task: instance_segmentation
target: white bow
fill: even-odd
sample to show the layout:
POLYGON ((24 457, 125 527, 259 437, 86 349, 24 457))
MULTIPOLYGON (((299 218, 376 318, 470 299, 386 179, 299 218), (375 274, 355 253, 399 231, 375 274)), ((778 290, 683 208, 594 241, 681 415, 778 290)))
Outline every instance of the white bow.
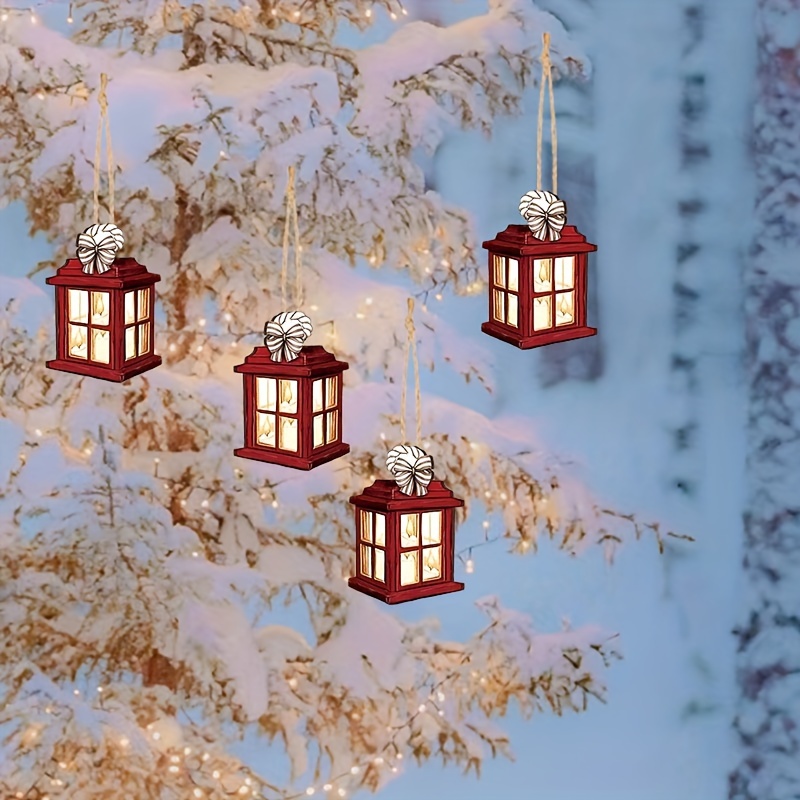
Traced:
POLYGON ((83 266, 83 272, 90 274, 95 273, 100 274, 109 270, 114 261, 117 252, 124 244, 124 237, 120 229, 111 223, 93 225, 77 236, 77 255, 83 266))
POLYGON ((264 342, 270 352, 271 360, 278 362, 294 360, 300 353, 304 343, 311 333, 313 329, 311 321, 302 311, 281 312, 266 323, 264 331, 264 342))
POLYGON ((519 211, 526 220, 531 231, 536 238, 545 241, 558 241, 561 237, 561 232, 566 222, 566 204, 552 193, 545 191, 530 191, 520 199, 519 211))
POLYGON ((395 478, 400 491, 407 495, 424 496, 428 491, 428 486, 433 478, 433 458, 415 445, 398 445, 390 450, 387 455, 386 466, 395 478))

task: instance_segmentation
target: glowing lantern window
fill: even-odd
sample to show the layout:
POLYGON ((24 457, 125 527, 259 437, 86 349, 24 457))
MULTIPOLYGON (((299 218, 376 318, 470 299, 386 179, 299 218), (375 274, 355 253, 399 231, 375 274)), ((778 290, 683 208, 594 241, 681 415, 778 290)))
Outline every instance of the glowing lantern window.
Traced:
POLYGON ((106 240, 124 241, 114 225, 91 226, 79 239, 78 258, 69 259, 46 283, 56 287, 56 359, 46 362, 46 366, 52 369, 80 374, 117 382, 121 382, 161 364, 162 358, 153 352, 153 309, 155 301, 155 284, 161 279, 132 258, 114 258, 114 245, 109 246, 106 240), (79 245, 83 239, 92 241, 97 248, 92 252, 88 241, 85 247, 79 245))
MULTIPOLYGON (((481 326, 485 333, 523 349, 595 335, 597 330, 586 325, 588 253, 598 249, 572 226, 554 227, 541 222, 542 217, 546 218, 546 208, 536 220, 527 225, 510 225, 494 239, 483 243, 483 247, 489 251, 489 320, 481 326), (537 235, 530 229, 536 227, 537 235)), ((524 201, 531 195, 547 195, 547 202, 552 205, 559 203, 565 220, 564 204, 548 192, 526 194, 524 201)), ((534 219, 533 213, 529 211, 529 218, 534 219)))
POLYGON ((343 372, 349 367, 319 346, 301 346, 311 331, 311 322, 303 313, 295 311, 279 314, 266 325, 265 346, 256 348, 235 371, 243 375, 244 407, 244 446, 233 451, 237 456, 307 470, 346 454, 351 448, 342 442, 341 427, 343 372))
POLYGON ((378 480, 360 494, 349 498, 355 509, 356 533, 356 574, 348 580, 352 588, 391 604, 462 590, 465 584, 453 580, 454 562, 454 510, 464 505, 441 481, 432 479, 432 460, 418 448, 405 445, 391 450, 386 464, 392 463, 397 480, 378 480))

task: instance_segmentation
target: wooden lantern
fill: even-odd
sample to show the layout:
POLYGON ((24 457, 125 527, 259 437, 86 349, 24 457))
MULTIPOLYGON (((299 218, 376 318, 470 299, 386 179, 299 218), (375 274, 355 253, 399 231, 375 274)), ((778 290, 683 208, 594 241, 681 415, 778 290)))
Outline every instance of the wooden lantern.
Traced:
MULTIPOLYGON (((321 346, 299 346, 290 360, 275 361, 275 351, 268 346, 255 348, 242 364, 233 368, 235 372, 243 374, 244 424, 244 446, 233 451, 237 456, 299 469, 309 470, 348 453, 351 447, 342 441, 342 403, 343 373, 350 365, 338 360, 321 346)), ((287 315, 277 315, 276 320, 287 315)))
POLYGON ((356 546, 356 574, 347 581, 351 587, 389 604, 393 604, 463 590, 465 584, 454 581, 455 544, 454 537, 454 509, 463 506, 463 501, 455 497, 442 481, 431 480, 424 495, 407 494, 398 481, 378 480, 360 494, 351 497, 349 501, 355 508, 356 546))
POLYGON ((523 349, 595 335, 597 330, 586 325, 588 253, 597 250, 596 245, 587 242, 574 226, 564 226, 556 241, 538 239, 526 225, 509 225, 506 230, 497 234, 496 238, 483 243, 489 257, 489 320, 480 326, 483 332, 523 349))
MULTIPOLYGON (((45 283, 56 286, 56 359, 46 362, 47 368, 121 382, 162 364, 162 358, 154 353, 154 324, 155 284, 161 279, 132 258, 114 258, 114 248, 105 245, 107 262, 96 268, 104 260, 95 253, 89 257, 81 247, 81 239, 94 229, 102 229, 101 234, 106 234, 114 226, 104 225, 91 228, 79 237, 79 257, 70 259, 45 283)), ((100 248, 104 247, 101 235, 98 239, 100 248)))

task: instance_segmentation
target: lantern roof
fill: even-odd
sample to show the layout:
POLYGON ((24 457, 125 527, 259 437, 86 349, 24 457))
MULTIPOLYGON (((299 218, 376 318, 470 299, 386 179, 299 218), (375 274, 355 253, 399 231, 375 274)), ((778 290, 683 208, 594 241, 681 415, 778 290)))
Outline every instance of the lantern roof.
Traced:
POLYGON ((149 272, 146 267, 138 263, 135 258, 129 257, 115 259, 108 271, 101 273, 84 273, 82 262, 77 258, 70 258, 57 271, 56 275, 47 278, 45 282, 50 285, 103 289, 110 288, 115 289, 132 288, 155 284, 161 280, 160 276, 149 272))
POLYGON ((399 510, 403 511, 440 509, 461 507, 465 503, 460 499, 455 497, 450 489, 440 480, 432 480, 428 487, 428 492, 423 496, 409 495, 402 492, 394 480, 378 479, 370 486, 364 489, 361 494, 351 496, 349 502, 357 506, 388 511, 399 510))
POLYGON ((272 360, 269 349, 265 346, 256 347, 245 359, 243 363, 234 367, 234 372, 267 376, 275 375, 299 377, 310 377, 336 373, 348 369, 349 365, 345 362, 337 360, 335 356, 318 345, 310 345, 302 347, 298 356, 294 360, 277 362, 272 360))
POLYGON ((483 242, 483 248, 496 252, 525 256, 544 257, 592 252, 597 250, 597 245, 588 242, 575 226, 565 225, 561 232, 561 238, 555 241, 543 241, 536 238, 527 225, 509 225, 505 230, 497 234, 494 239, 483 242))

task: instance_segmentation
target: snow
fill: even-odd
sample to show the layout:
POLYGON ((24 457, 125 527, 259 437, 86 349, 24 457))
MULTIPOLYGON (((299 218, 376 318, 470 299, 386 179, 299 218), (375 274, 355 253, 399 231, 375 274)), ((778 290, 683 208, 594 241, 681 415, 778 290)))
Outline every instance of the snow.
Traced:
MULTIPOLYGON (((164 652, 182 652, 202 670, 212 661, 234 682, 233 695, 250 719, 270 708, 270 702, 295 703, 292 694, 278 689, 280 665, 309 656, 305 606, 290 607, 295 620, 253 628, 234 605, 262 580, 277 591, 301 583, 347 593, 348 614, 315 651, 315 667, 359 698, 401 685, 415 701, 405 625, 427 616, 440 617, 445 639, 468 641, 483 614, 498 615, 506 626, 496 652, 514 652, 525 676, 563 665, 559 649, 569 643, 583 650, 619 631, 625 662, 592 667, 608 685, 608 706, 590 703, 587 714, 524 718, 514 705, 499 727, 474 715, 484 735, 508 733, 519 761, 485 761, 482 780, 457 776, 434 761, 382 788, 382 798, 521 796, 655 800, 722 797, 731 754, 732 628, 738 564, 743 451, 743 398, 738 370, 739 288, 728 279, 734 267, 717 259, 706 284, 719 294, 704 328, 697 465, 703 489, 694 505, 676 500, 663 485, 669 457, 662 428, 681 419, 665 375, 672 340, 669 278, 677 235, 673 204, 681 189, 674 180, 678 8, 617 0, 604 6, 584 48, 597 53, 597 159, 600 205, 592 240, 600 244, 595 273, 600 295, 600 335, 608 364, 601 382, 541 388, 532 373, 538 354, 518 352, 479 334, 486 303, 464 296, 417 309, 423 388, 423 437, 464 435, 541 474, 559 474, 565 496, 586 512, 598 500, 697 537, 691 546, 670 547, 662 560, 652 546, 625 543, 612 569, 590 551, 577 561, 543 541, 535 556, 511 556, 501 543, 475 551, 476 568, 461 593, 389 610, 332 582, 319 551, 281 539, 262 545, 253 530, 259 515, 287 536, 297 535, 310 498, 338 492, 351 479, 335 461, 306 474, 248 462, 241 500, 233 507, 208 507, 226 521, 215 533, 229 554, 256 551, 255 571, 192 557, 198 536, 156 504, 131 503, 124 516, 125 547, 146 562, 180 548, 164 565, 172 589, 189 597, 181 607, 170 593, 170 612, 180 619, 179 637, 161 641, 164 652), (279 508, 263 507, 254 488, 265 481, 275 482, 279 508), (712 709, 702 717, 680 717, 698 698, 712 709), (563 614, 577 623, 559 634, 563 614), (501 611, 494 595, 519 612, 501 611), (458 373, 477 378, 466 387, 458 373)), ((310 184, 322 162, 340 99, 330 70, 280 67, 261 74, 227 65, 172 74, 167 58, 150 69, 132 54, 115 66, 110 87, 114 142, 126 175, 165 199, 171 190, 162 173, 144 162, 156 144, 154 124, 199 121, 195 90, 246 111, 234 125, 242 136, 229 164, 237 170, 258 138, 298 114, 306 120, 315 104, 323 122, 305 125, 255 164, 257 178, 274 182, 266 198, 251 201, 267 217, 281 207, 285 163, 303 154, 299 182, 310 184), (265 114, 250 128, 243 119, 260 109, 265 114), (308 96, 297 86, 314 84, 308 96)), ((146 376, 150 400, 131 402, 141 382, 123 388, 51 373, 53 387, 19 405, 4 403, 16 420, 0 419, 0 480, 16 467, 19 446, 37 426, 46 440, 30 450, 16 487, 32 497, 56 479, 77 494, 93 482, 54 453, 53 431, 64 430, 77 450, 93 439, 99 422, 116 438, 124 433, 121 400, 136 408, 140 440, 169 441, 161 428, 170 402, 205 429, 211 443, 202 458, 192 449, 170 457, 176 476, 193 468, 192 481, 235 483, 230 446, 239 436, 238 386, 227 355, 211 363, 212 378, 200 382, 166 366, 146 376)), ((355 449, 373 450, 384 432, 388 449, 400 435, 383 416, 398 414, 401 359, 391 348, 393 335, 402 341, 407 288, 392 271, 352 270, 326 253, 309 255, 307 304, 320 304, 312 343, 324 343, 367 367, 348 370, 344 433, 355 449), (327 340, 326 317, 336 317, 336 342, 327 340)), ((390 139, 394 128, 382 118, 387 82, 487 43, 538 47, 538 27, 552 27, 556 66, 563 52, 582 53, 555 21, 520 0, 492 1, 488 20, 465 22, 448 34, 414 22, 359 55, 370 103, 364 117, 375 133, 390 139), (502 7, 530 15, 528 30, 500 19, 502 7), (410 36, 425 46, 401 49, 410 36)), ((497 143, 458 135, 435 176, 443 199, 427 196, 433 209, 466 206, 479 238, 518 220, 516 202, 532 185, 531 113, 520 121, 501 120, 497 143)), ((260 281, 277 285, 277 253, 260 238, 224 219, 189 244, 203 278, 233 303, 238 325, 257 332, 271 313, 256 297, 260 281), (257 265, 247 279, 233 281, 224 267, 249 247, 257 265)), ((713 119, 723 156, 708 178, 719 212, 710 221, 709 240, 746 242, 747 209, 731 186, 747 171, 741 146, 745 99, 729 88, 745 83, 749 61, 714 72, 722 108, 713 119)), ((53 322, 49 294, 26 280, 2 277, 0 297, 23 301, 12 317, 32 337, 53 322)), ((358 223, 367 229, 387 216, 386 199, 399 180, 372 176, 359 184, 358 223)), ((474 514, 458 528, 458 549, 482 542, 482 504, 494 527, 515 519, 497 498, 474 502, 474 514)), ((414 136, 430 147, 439 142, 450 124, 439 107, 414 96, 414 136)), ((92 153, 94 121, 90 112, 85 125, 50 141, 38 169, 59 163, 58 151, 92 153)), ((432 441, 437 477, 471 490, 488 478, 478 457, 461 472, 432 441)), ((741 52, 749 19, 739 7, 715 33, 715 46, 741 52)), ((163 491, 147 478, 155 451, 129 455, 124 475, 132 490, 163 491)), ((50 34, 36 34, 15 23, 14 34, 46 45, 46 60, 86 57, 50 34)), ((305 749, 295 728, 299 705, 273 710, 288 730, 294 771, 304 770, 305 749)), ((373 161, 340 131, 334 141, 354 155, 338 175, 353 182, 373 161)), ((205 168, 218 156, 217 135, 207 128, 197 166, 205 168)), ((182 744, 181 727, 161 719, 161 746, 182 744)), ((152 245, 147 262, 173 271, 162 245, 152 245)), ((19 238, 13 207, 0 216, 11 240, 19 238)), ((52 500, 39 523, 66 525, 52 500)), ((318 201, 334 213, 338 198, 317 184, 318 201)), ((268 774, 278 747, 253 755, 268 774)), ((185 508, 192 514, 206 494, 195 485, 185 508)), ((133 719, 111 720, 112 730, 140 731, 133 719)), ((464 733, 471 754, 484 750, 480 735, 464 733)), ((789 252, 775 253, 786 274, 793 268, 789 252)), ((459 5, 456 13, 484 12, 483 3, 459 5)), ((436 735, 431 718, 423 717, 421 737, 436 735)), ((81 728, 97 730, 92 715, 80 718, 81 728)), ((109 65, 97 58, 89 77, 109 65)), ((90 470, 104 473, 96 452, 90 470)), ((78 176, 90 187, 85 164, 78 176)), ((2 615, 19 613, 8 603, 2 615)))

